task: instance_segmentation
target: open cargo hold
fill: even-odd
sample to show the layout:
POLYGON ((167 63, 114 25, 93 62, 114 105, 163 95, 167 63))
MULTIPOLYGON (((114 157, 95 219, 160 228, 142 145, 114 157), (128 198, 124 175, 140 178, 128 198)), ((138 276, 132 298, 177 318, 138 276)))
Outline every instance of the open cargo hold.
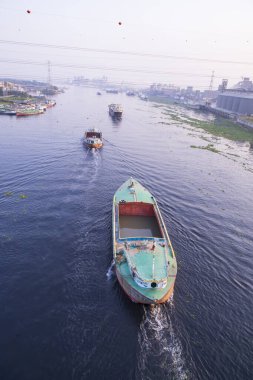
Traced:
POLYGON ((163 237, 156 214, 154 208, 153 204, 146 203, 140 202, 129 202, 125 203, 119 203, 119 216, 120 238, 135 237, 140 238, 146 237, 161 238, 163 237))

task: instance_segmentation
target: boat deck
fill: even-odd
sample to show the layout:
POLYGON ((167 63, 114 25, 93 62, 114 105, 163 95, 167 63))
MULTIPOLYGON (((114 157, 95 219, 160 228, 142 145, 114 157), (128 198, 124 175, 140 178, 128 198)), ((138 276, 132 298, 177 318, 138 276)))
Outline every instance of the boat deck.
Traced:
POLYGON ((117 251, 124 251, 132 267, 136 268, 138 272, 141 277, 147 280, 155 279, 161 279, 167 277, 167 265, 168 255, 166 255, 166 251, 168 251, 168 246, 166 248, 164 238, 158 243, 157 241, 155 248, 153 249, 154 240, 141 240, 137 239, 126 245, 120 242, 117 246, 117 251))

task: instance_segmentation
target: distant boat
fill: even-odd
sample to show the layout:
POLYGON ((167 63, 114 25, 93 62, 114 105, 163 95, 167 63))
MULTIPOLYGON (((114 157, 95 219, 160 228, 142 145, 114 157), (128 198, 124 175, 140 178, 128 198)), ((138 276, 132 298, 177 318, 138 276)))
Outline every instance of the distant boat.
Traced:
POLYGON ((45 104, 46 108, 50 108, 56 105, 56 101, 54 100, 48 100, 45 104))
POLYGON ((126 94, 128 96, 135 96, 135 92, 133 91, 127 91, 126 94))
POLYGON ((97 95, 102 95, 101 92, 100 93, 98 90, 97 95))
POLYGON ((90 148, 94 148, 98 149, 102 147, 103 143, 102 136, 102 132, 94 128, 93 129, 89 129, 85 132, 84 139, 84 143, 90 148))
POLYGON ((185 104, 186 108, 194 110, 200 110, 201 105, 200 104, 186 103, 185 104))
POLYGON ((109 114, 113 117, 117 118, 121 118, 122 116, 123 111, 123 107, 119 104, 111 104, 107 107, 109 107, 109 114))
POLYGON ((172 245, 159 209, 156 201, 149 191, 138 182, 130 177, 116 192, 113 199, 113 254, 118 281, 125 292, 133 302, 147 304, 157 304, 166 302, 172 296, 177 272, 177 264, 172 245))
POLYGON ((107 94, 108 93, 111 93, 118 94, 118 90, 114 89, 106 89, 107 94))
POLYGON ((148 97, 144 94, 139 94, 139 98, 142 100, 147 101, 148 99, 148 97))
POLYGON ((16 111, 15 110, 1 109, 0 110, 0 115, 7 115, 11 116, 16 115, 16 111))
POLYGON ((16 111, 16 116, 29 116, 36 115, 44 113, 44 111, 42 107, 38 108, 34 108, 24 109, 20 109, 16 111))

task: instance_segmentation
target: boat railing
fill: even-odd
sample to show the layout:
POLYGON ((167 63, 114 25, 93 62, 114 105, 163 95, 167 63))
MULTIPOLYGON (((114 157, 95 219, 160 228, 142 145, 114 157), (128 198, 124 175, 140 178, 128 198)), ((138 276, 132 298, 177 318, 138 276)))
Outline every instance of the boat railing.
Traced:
POLYGON ((127 241, 139 241, 137 240, 143 241, 147 240, 152 241, 154 241, 154 239, 158 242, 164 242, 164 238, 145 237, 124 237, 120 238, 120 236, 118 240, 122 242, 127 241))
POLYGON ((172 254, 173 258, 175 258, 175 254, 173 249, 171 241, 167 232, 167 229, 166 228, 162 217, 158 206, 155 198, 153 197, 155 208, 156 211, 159 217, 159 219, 161 222, 162 229, 165 236, 169 244, 172 254))

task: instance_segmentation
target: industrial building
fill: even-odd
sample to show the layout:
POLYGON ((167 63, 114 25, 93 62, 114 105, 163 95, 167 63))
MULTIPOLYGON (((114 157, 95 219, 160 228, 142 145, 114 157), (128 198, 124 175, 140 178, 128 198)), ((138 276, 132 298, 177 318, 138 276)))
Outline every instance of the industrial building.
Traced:
POLYGON ((216 106, 217 108, 233 113, 240 114, 249 115, 253 114, 253 92, 229 91, 228 90, 218 95, 216 106))
POLYGON ((217 98, 216 106, 217 108, 230 113, 240 114, 245 115, 249 115, 253 114, 253 85, 252 81, 248 78, 243 78, 243 81, 240 82, 231 89, 226 89, 226 84, 224 79, 223 83, 224 82, 220 89, 221 91, 217 98))

